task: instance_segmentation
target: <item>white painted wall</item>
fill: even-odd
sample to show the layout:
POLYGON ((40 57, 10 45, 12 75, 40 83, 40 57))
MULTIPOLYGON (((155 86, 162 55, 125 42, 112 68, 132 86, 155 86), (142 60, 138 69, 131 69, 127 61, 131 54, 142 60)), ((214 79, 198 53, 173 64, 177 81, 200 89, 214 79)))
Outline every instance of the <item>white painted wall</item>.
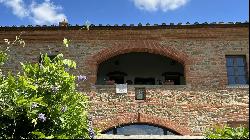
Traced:
MULTIPOLYGON (((184 67, 176 61, 175 65, 171 65, 172 60, 164 56, 147 53, 127 53, 129 54, 125 54, 117 56, 116 56, 100 64, 99 66, 97 78, 97 84, 105 84, 104 79, 108 79, 106 76, 107 73, 114 71, 119 71, 124 72, 128 74, 128 76, 125 76, 124 80, 132 80, 134 83, 134 78, 136 77, 147 78, 151 77, 155 77, 155 83, 158 84, 157 81, 158 80, 164 81, 164 76, 163 78, 162 73, 167 72, 179 72, 183 74, 184 72, 184 67), (115 61, 119 61, 119 65, 115 65, 115 61)), ((185 84, 184 79, 185 78, 181 77, 181 84, 185 84)))

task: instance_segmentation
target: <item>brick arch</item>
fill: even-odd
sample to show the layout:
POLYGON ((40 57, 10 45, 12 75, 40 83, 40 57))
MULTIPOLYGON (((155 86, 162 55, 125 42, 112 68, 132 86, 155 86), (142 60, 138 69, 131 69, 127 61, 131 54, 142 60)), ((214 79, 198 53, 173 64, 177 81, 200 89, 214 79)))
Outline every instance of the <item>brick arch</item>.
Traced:
POLYGON ((191 61, 190 57, 186 54, 180 51, 175 49, 172 47, 166 47, 162 46, 159 42, 151 41, 146 42, 148 43, 142 43, 144 42, 138 43, 130 43, 123 45, 125 44, 118 44, 117 46, 113 46, 108 48, 105 48, 95 54, 90 56, 87 60, 86 64, 88 65, 89 71, 90 74, 88 75, 91 83, 95 83, 97 78, 97 73, 99 64, 113 57, 123 54, 135 52, 144 52, 164 56, 174 60, 182 64, 184 68, 184 76, 185 76, 187 72, 187 67, 185 67, 191 63, 191 61))
POLYGON ((100 129, 102 132, 111 128, 126 124, 141 123, 143 123, 155 125, 173 130, 174 131, 175 131, 181 135, 192 135, 191 131, 187 127, 180 125, 177 123, 166 119, 153 116, 145 114, 135 113, 125 113, 114 116, 113 116, 107 119, 99 120, 94 120, 94 126, 100 129))

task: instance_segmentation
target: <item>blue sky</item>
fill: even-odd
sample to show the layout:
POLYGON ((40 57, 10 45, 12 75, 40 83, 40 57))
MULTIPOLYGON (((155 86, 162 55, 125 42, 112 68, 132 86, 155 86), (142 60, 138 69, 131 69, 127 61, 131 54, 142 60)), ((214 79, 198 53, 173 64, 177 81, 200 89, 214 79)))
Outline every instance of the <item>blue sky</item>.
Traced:
POLYGON ((0 0, 0 26, 25 25, 33 24, 34 25, 40 24, 38 25, 48 24, 46 25, 56 24, 63 19, 67 19, 69 23, 73 25, 77 24, 82 25, 88 20, 90 24, 108 24, 112 25, 117 24, 121 25, 124 24, 137 24, 140 22, 144 24, 148 23, 153 24, 170 23, 176 23, 180 22, 184 23, 188 22, 193 23, 197 21, 201 23, 206 22, 238 22, 236 21, 242 22, 249 21, 249 0, 0 0))

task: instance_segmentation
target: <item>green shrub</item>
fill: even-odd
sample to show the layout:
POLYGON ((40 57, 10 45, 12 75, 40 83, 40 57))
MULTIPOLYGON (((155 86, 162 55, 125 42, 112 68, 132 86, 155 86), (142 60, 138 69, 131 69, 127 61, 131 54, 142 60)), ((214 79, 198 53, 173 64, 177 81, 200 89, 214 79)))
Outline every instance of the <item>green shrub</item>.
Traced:
MULTIPOLYGON (((88 101, 87 97, 75 90, 76 85, 75 83, 76 77, 64 70, 70 68, 75 68, 76 66, 75 62, 63 58, 62 53, 52 60, 46 55, 42 56, 42 64, 22 64, 23 72, 15 77, 9 74, 7 78, 3 77, 0 82, 1 86, 0 90, 1 104, 0 108, 1 118, 1 136, 9 138, 25 138, 29 137, 34 138, 44 138, 49 136, 51 138, 88 138, 88 121, 87 117, 88 101)), ((78 76, 78 80, 84 80, 85 76, 78 76)))
MULTIPOLYGON (((0 72, 0 139, 41 138, 71 139, 82 138, 92 138, 95 134, 92 128, 88 112, 88 98, 84 94, 77 91, 76 88, 76 81, 81 82, 86 80, 86 76, 75 76, 69 73, 68 70, 76 68, 76 64, 73 60, 64 59, 62 54, 57 55, 52 61, 46 54, 41 57, 41 63, 33 64, 21 64, 23 73, 19 72, 16 76, 10 73, 6 77, 0 72)), ((7 49, 0 51, 0 63, 3 64, 7 59, 7 49)), ((11 42, 7 42, 5 43, 12 44, 11 42)))
POLYGON ((240 127, 234 128, 226 126, 222 127, 216 127, 211 130, 210 130, 207 132, 205 137, 208 139, 249 139, 249 128, 243 127, 242 126, 240 127))

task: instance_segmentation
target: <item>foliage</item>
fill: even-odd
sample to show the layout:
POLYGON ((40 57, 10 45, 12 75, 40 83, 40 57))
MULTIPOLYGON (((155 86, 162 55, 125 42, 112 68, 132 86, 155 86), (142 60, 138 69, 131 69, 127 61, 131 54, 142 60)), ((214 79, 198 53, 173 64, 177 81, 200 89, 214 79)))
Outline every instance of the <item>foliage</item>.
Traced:
POLYGON ((24 40, 23 40, 19 37, 25 32, 21 32, 19 36, 16 36, 15 40, 13 41, 9 41, 9 39, 4 39, 4 42, 8 45, 2 46, 0 46, 0 66, 4 64, 4 62, 6 62, 8 58, 8 52, 10 51, 10 47, 15 46, 13 45, 19 44, 23 46, 21 47, 25 47, 25 43, 24 40))
MULTIPOLYGON (((63 59, 63 54, 59 54, 52 61, 46 54, 41 56, 42 60, 41 63, 33 64, 21 64, 23 73, 19 72, 16 76, 10 73, 6 76, 0 74, 0 139, 7 138, 15 139, 26 138, 54 138, 58 139, 79 138, 93 138, 95 134, 90 124, 92 120, 88 118, 88 98, 83 93, 77 92, 75 82, 77 78, 79 82, 86 80, 86 76, 80 76, 76 77, 68 72, 68 69, 72 69, 76 68, 76 64, 74 61, 67 59, 63 59)), ((0 51, 0 62, 3 63, 7 60, 7 51, 0 51)), ((9 49, 9 47, 12 43, 6 40, 9 49)), ((20 41, 25 45, 19 38, 15 38, 20 41)))
POLYGON ((210 130, 207 132, 205 137, 208 139, 249 139, 249 128, 244 127, 240 126, 242 127, 233 128, 228 126, 220 127, 216 126, 218 127, 213 128, 215 129, 210 130))

